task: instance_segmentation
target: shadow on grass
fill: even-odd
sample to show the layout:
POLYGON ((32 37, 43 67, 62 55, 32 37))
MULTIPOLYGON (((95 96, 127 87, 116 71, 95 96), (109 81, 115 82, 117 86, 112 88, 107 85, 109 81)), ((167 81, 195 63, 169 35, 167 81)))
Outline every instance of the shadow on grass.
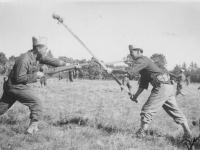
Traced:
POLYGON ((73 124, 81 126, 87 126, 88 122, 88 119, 84 119, 79 117, 75 117, 75 118, 68 119, 66 120, 62 120, 57 122, 52 125, 57 126, 62 126, 66 125, 73 124))
POLYGON ((89 122, 89 120, 88 119, 84 119, 80 117, 76 117, 72 118, 65 120, 58 121, 52 125, 57 126, 61 126, 59 127, 65 126, 71 124, 82 126, 86 126, 98 129, 98 130, 102 130, 102 131, 107 133, 109 134, 123 132, 131 133, 133 132, 129 129, 124 129, 118 128, 115 126, 104 125, 100 123, 97 124, 89 122))
POLYGON ((96 128, 101 130, 109 134, 116 133, 120 133, 118 132, 122 133, 127 132, 128 133, 132 133, 132 130, 128 129, 123 129, 115 127, 117 126, 112 126, 104 125, 100 123, 96 125, 96 128))

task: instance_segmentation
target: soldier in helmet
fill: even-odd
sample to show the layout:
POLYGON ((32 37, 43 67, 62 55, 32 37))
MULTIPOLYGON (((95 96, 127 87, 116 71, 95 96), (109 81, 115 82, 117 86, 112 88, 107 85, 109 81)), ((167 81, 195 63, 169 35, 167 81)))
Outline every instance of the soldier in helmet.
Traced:
MULTIPOLYGON (((48 50, 47 45, 47 38, 45 37, 32 37, 33 47, 32 49, 18 57, 10 73, 6 82, 4 82, 3 89, 4 91, 2 96, 0 100, 0 115, 2 115, 17 101, 28 107, 29 107, 30 113, 30 124, 27 130, 26 129, 26 133, 30 133, 30 134, 36 131, 38 131, 38 121, 41 120, 43 111, 41 98, 34 92, 28 84, 32 83, 37 82, 37 78, 40 79, 44 77, 44 73, 38 71, 38 65, 41 64, 45 64, 50 65, 56 67, 60 66, 64 66, 67 64, 66 63, 58 59, 51 58, 46 56, 47 50, 48 50)), ((78 67, 80 66, 75 66, 78 67)))
POLYGON ((181 125, 183 127, 184 133, 183 138, 192 138, 191 132, 189 128, 188 123, 186 118, 180 109, 178 108, 176 100, 174 94, 174 88, 171 84, 169 75, 163 73, 161 69, 149 58, 145 56, 142 55, 143 51, 141 48, 136 47, 133 45, 129 45, 129 49, 131 57, 134 59, 134 63, 132 67, 130 67, 130 70, 120 70, 108 68, 107 71, 109 74, 114 73, 125 74, 129 73, 129 76, 133 76, 139 72, 140 76, 141 74, 140 80, 140 84, 138 89, 136 93, 132 95, 132 99, 136 100, 138 96, 142 93, 144 89, 148 89, 149 83, 153 86, 153 88, 149 97, 145 104, 143 106, 141 112, 141 124, 139 129, 136 133, 137 137, 144 137, 147 129, 149 125, 158 111, 162 108, 166 111, 168 115, 172 117, 176 123, 181 125))
POLYGON ((179 75, 175 75, 171 73, 169 74, 173 77, 176 78, 177 82, 177 89, 176 96, 178 96, 179 94, 183 94, 181 95, 185 96, 185 93, 182 91, 183 87, 183 83, 186 79, 185 75, 184 74, 184 69, 180 69, 180 74, 179 75))

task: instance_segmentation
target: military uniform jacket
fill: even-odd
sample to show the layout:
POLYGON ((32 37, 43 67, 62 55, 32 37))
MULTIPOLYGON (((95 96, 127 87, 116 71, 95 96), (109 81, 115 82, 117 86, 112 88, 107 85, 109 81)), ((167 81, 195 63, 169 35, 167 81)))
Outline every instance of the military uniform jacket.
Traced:
POLYGON ((28 52, 21 55, 16 61, 14 66, 13 67, 12 71, 11 71, 8 79, 8 83, 9 87, 13 87, 22 89, 27 87, 27 84, 37 82, 37 73, 39 66, 40 63, 50 65, 55 67, 64 66, 66 63, 58 59, 47 57, 42 58, 41 60, 37 61, 36 60, 30 50, 28 52))
POLYGON ((140 83, 139 88, 142 88, 147 89, 152 80, 159 75, 163 74, 162 71, 152 60, 145 56, 141 56, 136 59, 131 67, 129 67, 130 70, 128 72, 130 76, 133 76, 139 72, 140 76, 141 75, 140 79, 140 83))

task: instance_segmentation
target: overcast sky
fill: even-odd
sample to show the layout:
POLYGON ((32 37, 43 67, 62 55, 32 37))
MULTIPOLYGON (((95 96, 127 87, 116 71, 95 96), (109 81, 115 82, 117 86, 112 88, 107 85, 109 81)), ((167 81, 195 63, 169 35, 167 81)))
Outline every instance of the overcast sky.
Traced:
POLYGON ((32 36, 46 36, 48 39, 48 48, 53 52, 54 57, 63 56, 71 57, 77 59, 90 59, 91 55, 84 48, 70 33, 67 29, 52 18, 52 14, 56 13, 64 18, 64 22, 83 42, 98 58, 104 61, 110 61, 121 60, 129 53, 128 46, 129 44, 133 44, 143 49, 144 53, 143 54, 149 57, 153 54, 157 53, 162 54, 166 57, 168 69, 172 69, 176 64, 181 65, 184 61, 188 65, 193 61, 200 65, 200 2, 180 2, 176 1, 166 2, 108 2, 46 2, 25 2, 20 1, 16 2, 0 2, 0 51, 4 52, 7 58, 12 55, 17 56, 31 49, 32 47, 32 36))

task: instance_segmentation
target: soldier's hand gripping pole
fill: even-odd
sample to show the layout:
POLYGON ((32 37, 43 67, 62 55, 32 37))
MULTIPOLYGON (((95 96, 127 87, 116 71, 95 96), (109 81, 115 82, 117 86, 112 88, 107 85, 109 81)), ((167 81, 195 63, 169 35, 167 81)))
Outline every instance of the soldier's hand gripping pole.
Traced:
MULTIPOLYGON (((64 22, 63 18, 62 18, 58 15, 57 14, 53 14, 53 18, 58 20, 58 22, 62 24, 73 36, 77 39, 88 52, 93 56, 102 67, 106 70, 107 70, 107 68, 104 63, 99 60, 89 49, 79 38, 64 22)), ((121 87, 122 88, 128 93, 131 99, 132 100, 133 100, 132 98, 132 94, 123 86, 113 74, 110 75, 113 77, 113 78, 121 87)), ((136 103, 139 101, 135 100, 136 103)))

